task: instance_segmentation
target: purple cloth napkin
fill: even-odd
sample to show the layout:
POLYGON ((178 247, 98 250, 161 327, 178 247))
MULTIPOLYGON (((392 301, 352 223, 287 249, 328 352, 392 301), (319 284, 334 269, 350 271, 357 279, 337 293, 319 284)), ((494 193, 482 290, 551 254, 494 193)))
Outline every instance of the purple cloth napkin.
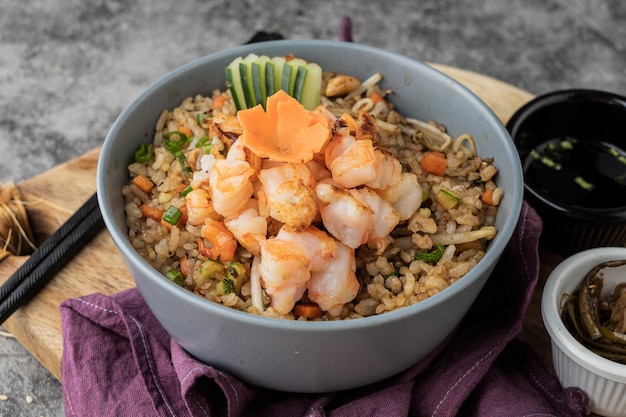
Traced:
POLYGON ((191 357, 165 331, 152 314, 135 288, 109 297, 97 294, 64 301, 61 306, 64 346, 62 362, 62 385, 67 416, 173 416, 230 416, 337 416, 484 416, 579 416, 590 413, 585 395, 576 388, 563 389, 528 346, 516 339, 538 278, 539 263, 537 246, 542 224, 534 209, 524 204, 521 217, 514 234, 495 270, 464 320, 453 335, 432 354, 404 372, 379 383, 353 390, 321 394, 297 394, 274 391, 251 386, 224 372, 191 357))

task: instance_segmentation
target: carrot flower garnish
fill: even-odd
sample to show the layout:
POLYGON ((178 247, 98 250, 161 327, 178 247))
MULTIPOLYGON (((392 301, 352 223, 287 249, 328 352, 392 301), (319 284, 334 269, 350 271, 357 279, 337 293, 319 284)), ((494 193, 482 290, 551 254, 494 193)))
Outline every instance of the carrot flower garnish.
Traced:
POLYGON ((326 117, 319 113, 306 110, 299 102, 282 90, 279 91, 267 99, 265 112, 260 104, 249 109, 241 110, 237 113, 243 132, 239 139, 243 141, 244 145, 258 156, 264 158, 268 158, 273 161, 304 163, 310 161, 315 153, 320 152, 330 137, 330 131, 326 117))

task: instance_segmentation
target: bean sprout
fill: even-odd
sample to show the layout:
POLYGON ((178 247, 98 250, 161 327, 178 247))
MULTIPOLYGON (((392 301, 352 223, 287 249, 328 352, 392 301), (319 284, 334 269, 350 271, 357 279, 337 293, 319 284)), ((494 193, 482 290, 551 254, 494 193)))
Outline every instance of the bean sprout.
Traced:
POLYGON ((377 84, 382 78, 382 74, 376 73, 361 83, 361 85, 347 95, 346 99, 353 97, 359 96, 369 88, 377 84))
POLYGON ((423 140, 425 144, 430 150, 444 152, 453 142, 452 137, 431 124, 426 122, 411 118, 407 118, 407 123, 419 130, 424 134, 423 140))

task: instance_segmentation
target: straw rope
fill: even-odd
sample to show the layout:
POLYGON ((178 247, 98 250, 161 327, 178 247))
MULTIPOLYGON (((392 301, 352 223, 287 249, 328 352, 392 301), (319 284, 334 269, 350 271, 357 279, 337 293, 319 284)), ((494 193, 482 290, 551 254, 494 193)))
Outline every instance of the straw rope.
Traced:
POLYGON ((19 189, 14 183, 0 183, 0 261, 11 255, 29 255, 35 248, 34 239, 32 231, 29 224, 28 215, 21 197, 19 189))

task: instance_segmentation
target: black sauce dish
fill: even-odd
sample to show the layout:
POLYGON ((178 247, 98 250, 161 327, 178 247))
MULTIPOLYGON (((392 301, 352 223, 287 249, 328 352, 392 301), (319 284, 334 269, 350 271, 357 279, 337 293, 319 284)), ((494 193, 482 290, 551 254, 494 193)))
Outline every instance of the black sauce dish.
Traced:
POLYGON ((626 97, 609 92, 584 89, 570 89, 551 92, 538 96, 518 109, 507 123, 506 127, 514 141, 522 163, 524 174, 525 199, 538 213, 543 220, 544 226, 541 242, 547 248, 566 255, 590 248, 606 246, 624 246, 626 238, 626 97))

